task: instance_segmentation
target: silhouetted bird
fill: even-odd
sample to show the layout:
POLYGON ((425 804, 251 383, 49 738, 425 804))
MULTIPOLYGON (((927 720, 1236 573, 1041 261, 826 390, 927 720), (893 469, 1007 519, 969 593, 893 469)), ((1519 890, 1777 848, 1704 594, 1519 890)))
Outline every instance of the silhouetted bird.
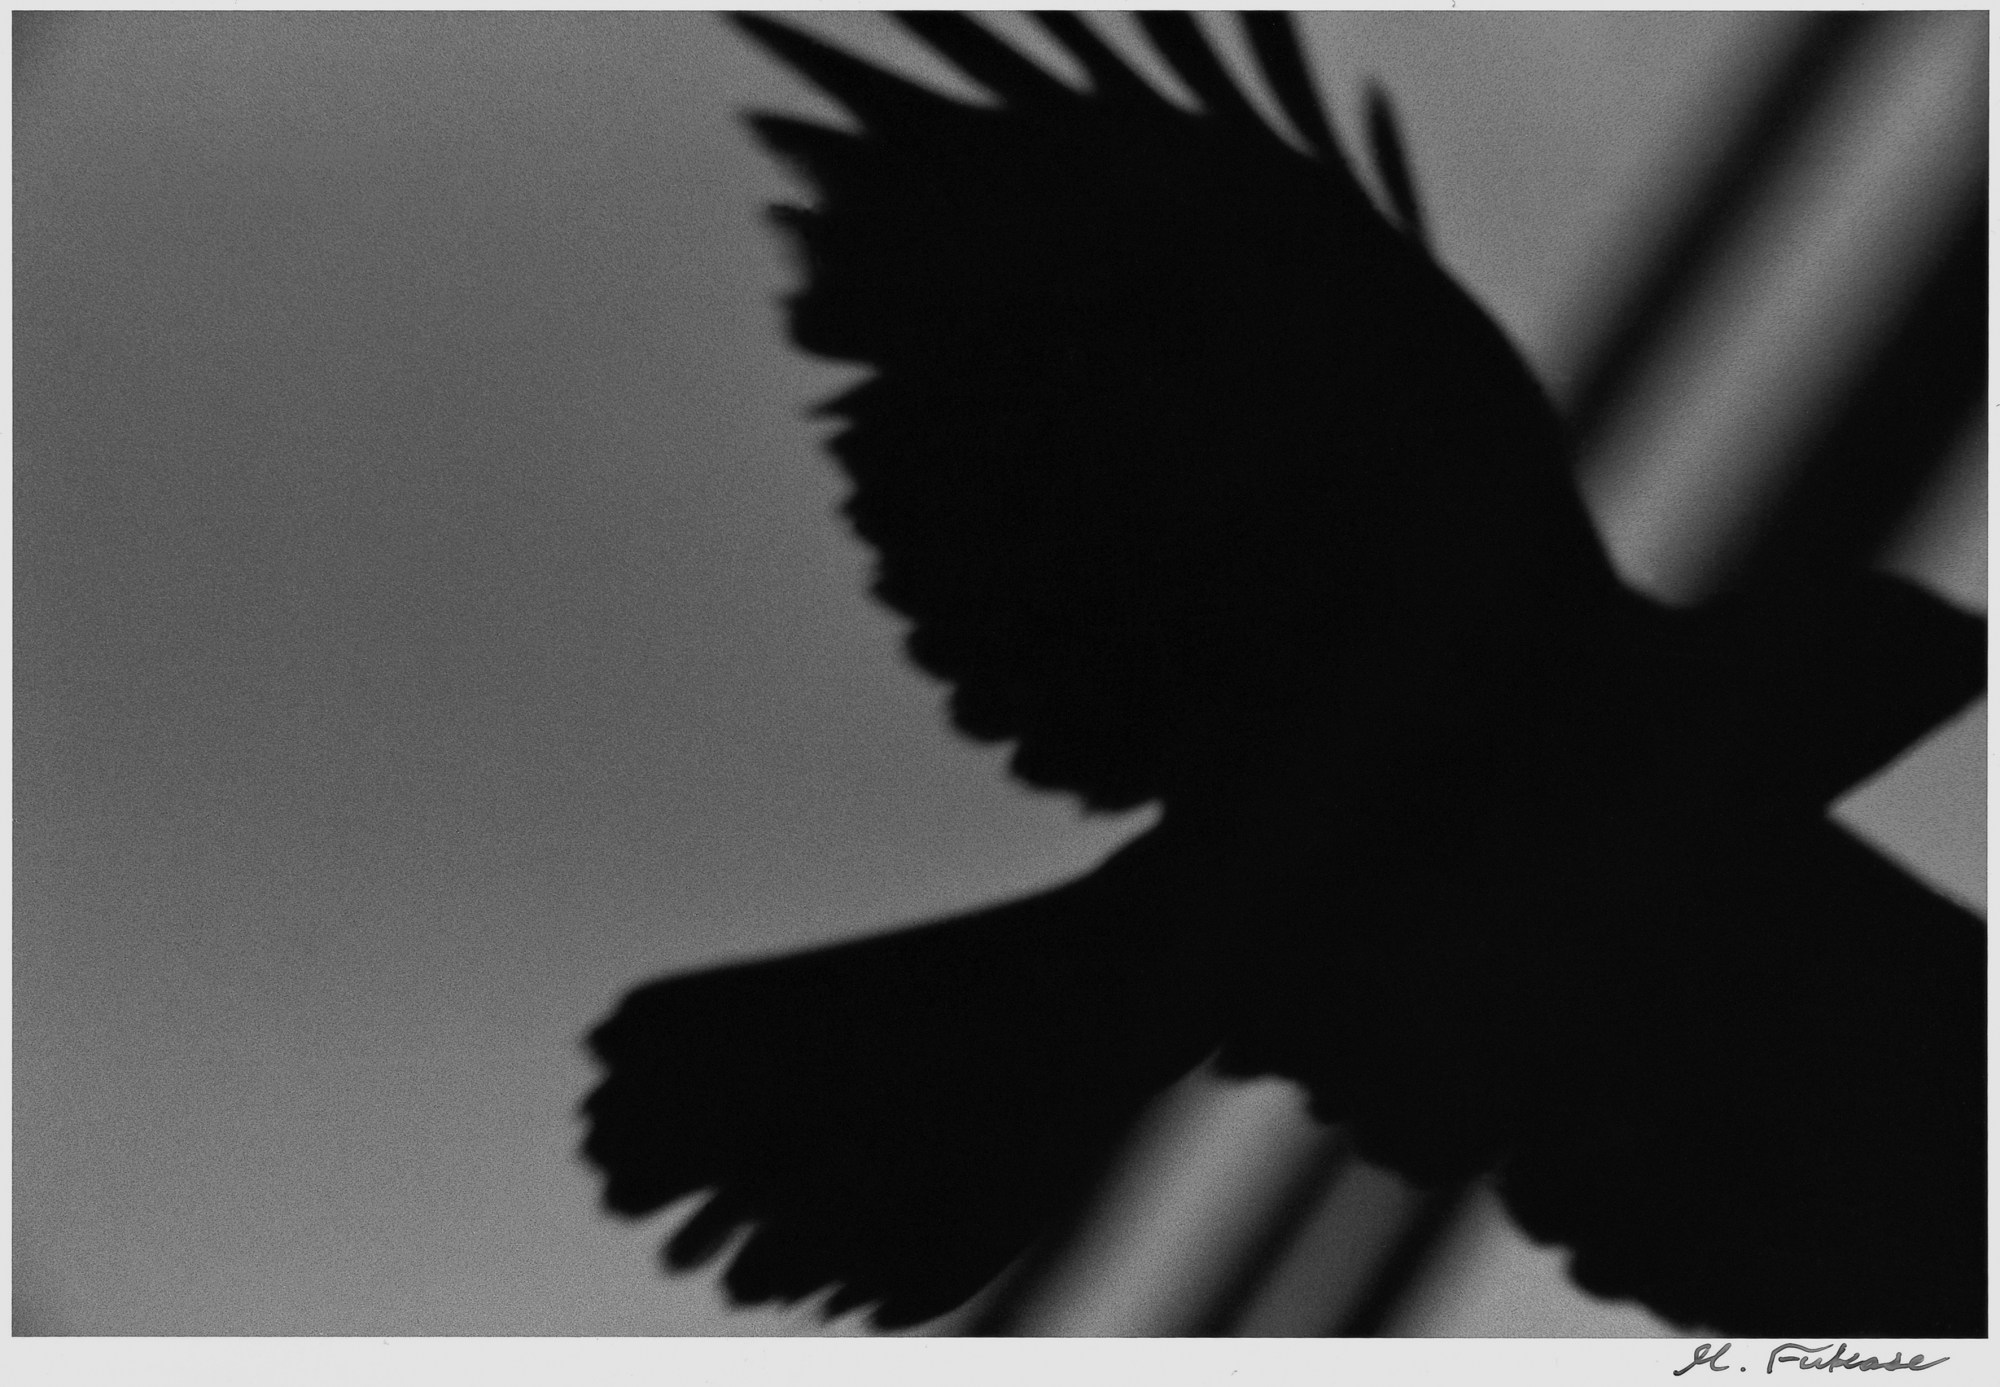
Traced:
POLYGON ((776 210, 805 262, 791 332, 805 351, 874 368, 869 380, 824 407, 848 425, 830 447, 855 484, 847 514, 881 558, 876 594, 912 621, 911 656, 952 686, 951 716, 970 737, 1012 744, 1015 774, 1104 810, 1159 804, 1158 825, 1075 883, 951 921, 641 987, 591 1037, 608 1075, 585 1105, 609 1208, 634 1217, 711 1190, 666 1249, 672 1267, 703 1263, 748 1225, 726 1279, 740 1301, 796 1300, 833 1286, 829 1313, 869 1304, 883 1326, 919 1322, 967 1301, 1079 1202, 1147 1101, 1200 1063, 1298 1081, 1319 1118, 1350 1125, 1360 1152, 1424 1184, 1488 1173, 1527 1233, 1570 1247, 1581 1286, 1734 1333, 1984 1333, 1984 928, 1831 823, 1826 805, 1983 689, 1985 625, 1890 577, 1841 572, 1672 611, 1620 585, 1577 497, 1560 422, 1503 334, 1427 254, 1394 138, 1377 123, 1386 215, 1344 164, 1285 21, 1252 16, 1250 45, 1299 143, 1263 123, 1183 13, 1147 14, 1144 31, 1200 105, 1164 100, 1073 14, 1037 17, 1090 78, 1074 90, 967 19, 922 12, 901 23, 994 95, 991 105, 948 100, 771 20, 743 17, 742 29, 853 112, 856 132, 766 115, 754 127, 817 188, 817 206, 776 210))

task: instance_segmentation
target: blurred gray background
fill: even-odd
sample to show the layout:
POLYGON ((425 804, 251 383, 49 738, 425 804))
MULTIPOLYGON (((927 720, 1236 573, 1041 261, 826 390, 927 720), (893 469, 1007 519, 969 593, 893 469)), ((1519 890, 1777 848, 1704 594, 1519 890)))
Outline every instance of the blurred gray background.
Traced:
MULTIPOLYGON (((841 491, 802 412, 847 377, 785 347, 776 301, 791 273, 758 210, 790 187, 740 127, 746 107, 828 111, 707 14, 123 13, 19 16, 15 37, 16 675, 14 1326, 16 1334, 772 1333, 818 1331, 810 1314, 724 1311, 708 1279, 655 1276, 656 1231, 604 1220, 575 1148, 574 1106, 593 1079, 578 1039, 628 985, 659 973, 947 912, 1075 873, 1132 828, 1011 787, 1000 759, 947 733, 938 690, 901 661, 896 623, 864 598, 868 558, 833 516, 841 491)), ((1352 130, 1365 76, 1396 93, 1443 257, 1493 310, 1560 394, 1607 286, 1686 186, 1717 123, 1744 101, 1795 15, 1313 15, 1309 38, 1330 105, 1352 130)), ((1974 715, 1883 815, 1959 894, 1983 899, 1983 714, 1974 715)), ((1674 489, 1672 459, 1725 450, 1769 402, 1633 441, 1602 506, 1636 577, 1674 489)), ((1963 474, 1910 549, 1912 570, 1983 606, 1983 437, 1968 437, 1963 474)), ((1754 362, 1824 334, 1810 307, 1888 232, 1863 217, 1775 339, 1738 346, 1754 362)), ((1984 16, 1922 49, 1941 71, 1976 46, 1977 69, 1933 83, 1932 107, 1984 89, 1984 16)), ((821 13, 816 29, 950 84, 878 19, 821 13)), ((1555 1272, 1537 1262, 1549 1300, 1498 1311, 1485 1332, 1556 1332, 1568 1322, 1555 1272)), ((1824 177, 1771 214, 1786 265, 1824 177)), ((1457 1300, 1517 1294, 1524 1272, 1473 1270, 1457 1300)), ((1881 157, 1885 210, 1910 201, 1908 162, 1881 157)), ((1698 330, 1684 349, 1691 373, 1719 359, 1698 330)), ((1675 378, 1653 406, 1685 425, 1675 378)))

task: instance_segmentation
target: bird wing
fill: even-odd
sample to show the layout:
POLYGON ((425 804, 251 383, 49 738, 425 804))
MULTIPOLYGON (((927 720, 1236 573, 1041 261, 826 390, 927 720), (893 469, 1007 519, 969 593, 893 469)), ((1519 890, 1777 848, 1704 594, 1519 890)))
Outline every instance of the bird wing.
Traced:
MULTIPOLYGON (((1232 758, 1243 713, 1370 620, 1477 622, 1498 612, 1552 612, 1613 581, 1567 477, 1556 419, 1510 345, 1414 239, 1385 219, 1343 161, 1284 17, 1247 19, 1251 48, 1299 143, 1288 143, 1257 114, 1185 13, 1143 16, 1147 37, 1197 100, 1192 110, 1160 96, 1075 14, 1037 16, 1090 79, 1075 90, 966 18, 923 11, 899 17, 906 29, 994 95, 990 105, 953 101, 760 15, 736 20, 750 36, 849 110, 858 130, 763 114, 754 127, 818 192, 814 206, 774 209, 802 253, 806 284, 791 302, 792 336, 808 352, 873 368, 867 381, 824 407, 847 425, 830 447, 854 484, 847 515, 880 556, 876 595, 914 622, 907 645, 917 664, 951 683, 954 722, 975 739, 1017 743, 1011 766, 1029 784, 1075 792, 1092 808, 1121 808, 1172 796, 1232 758), (1521 584, 1540 584, 1548 601, 1523 600, 1521 584)), ((1377 131, 1398 211, 1418 216, 1397 145, 1377 131)))
POLYGON ((684 1270, 727 1252, 726 1286, 737 1302, 798 1301, 832 1287, 827 1315, 869 1304, 879 1326, 913 1325, 961 1305, 1084 1202, 1145 1104, 1214 1047, 1214 1018, 1202 999, 1202 976, 1161 945, 1176 915, 1148 863, 1164 853, 1149 834, 1076 883, 958 918, 811 952, 662 980, 634 991, 590 1039, 605 1078, 586 1102, 586 1157, 605 1174, 605 1205, 631 1218, 650 1215, 691 1194, 707 1195, 665 1246, 666 1265, 684 1270))
MULTIPOLYGON (((1360 1153, 1429 1186, 1498 1171, 1502 1197, 1527 1233, 1571 1250, 1575 1281, 1602 1296, 1636 1298, 1668 1319, 1730 1335, 1985 1333, 1985 927, 1831 822, 1822 807, 1984 687, 1985 623, 1893 578, 1833 573, 1808 589, 1752 593, 1660 621, 1655 657, 1605 693, 1625 734, 1593 753, 1583 791, 1531 796, 1457 837, 1450 872, 1435 871, 1422 834, 1365 891, 1347 884, 1336 899, 1350 927, 1299 934, 1264 987, 1225 1024, 1224 1072, 1281 1074, 1305 1085, 1320 1116, 1345 1123, 1360 1153)), ((1283 915, 1306 916, 1325 869, 1309 861, 1283 915)))

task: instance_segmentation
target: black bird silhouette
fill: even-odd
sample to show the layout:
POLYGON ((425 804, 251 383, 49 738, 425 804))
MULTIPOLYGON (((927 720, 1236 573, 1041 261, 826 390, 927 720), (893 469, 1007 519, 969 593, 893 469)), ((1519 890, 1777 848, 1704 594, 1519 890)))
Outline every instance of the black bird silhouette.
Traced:
POLYGON ((816 207, 777 209, 807 273, 790 318, 800 348, 874 370, 825 409, 848 425, 830 447, 855 484, 847 514, 881 558, 876 594, 912 621, 911 656, 952 686, 951 716, 974 739, 1012 743, 1015 774, 1103 810, 1158 803, 1158 825, 1078 881, 1008 905, 816 952, 659 981, 634 991, 590 1039, 608 1073, 585 1107, 608 1207, 634 1217, 710 1192, 665 1249, 671 1267, 701 1264, 748 1226, 726 1278, 740 1301, 794 1301, 831 1287, 828 1314, 871 1304, 880 1325, 917 1323, 967 1301, 1077 1204, 1147 1101, 1197 1064, 1294 1079, 1366 1155, 1426 1184, 1489 1172, 1524 1230, 1569 1248, 1582 1287, 1733 1333, 1984 1333, 1984 928, 1831 823, 1826 805, 1984 688, 1984 624, 1890 577, 1837 570, 1671 610, 1620 585, 1578 500, 1559 420, 1500 331, 1425 251, 1415 196, 1385 112, 1373 120, 1386 215, 1344 164, 1286 21, 1252 15, 1247 35, 1297 144, 1259 118, 1184 13, 1148 13, 1143 30, 1199 105, 1165 100, 1073 14, 1037 17, 1090 78, 1074 90, 967 19, 923 12, 900 22, 994 96, 990 105, 948 100, 764 17, 741 28, 852 111, 857 131, 762 115, 755 130, 817 188, 816 207))

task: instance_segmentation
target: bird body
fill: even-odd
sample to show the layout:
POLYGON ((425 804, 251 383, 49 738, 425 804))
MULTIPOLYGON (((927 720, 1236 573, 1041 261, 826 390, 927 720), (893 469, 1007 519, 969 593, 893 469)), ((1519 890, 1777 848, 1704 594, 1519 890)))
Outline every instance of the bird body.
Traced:
POLYGON ((949 101, 758 16, 742 27, 855 113, 859 132, 758 116, 759 134, 818 188, 817 207, 779 209, 806 271, 791 326, 801 348, 874 369, 826 410, 845 425, 829 447, 855 484, 847 514, 881 557, 876 594, 912 620, 911 656, 953 686, 952 718, 971 737, 1012 743, 1015 774, 1100 810, 1158 803, 1159 823, 1077 882, 951 921, 642 987, 592 1037, 608 1076, 585 1106, 609 1207, 634 1217, 712 1191, 668 1246, 672 1265, 698 1264, 746 1225, 727 1283, 744 1300, 798 1299, 831 1286, 830 1312, 873 1303, 879 1323, 915 1323, 965 1302, 1084 1199, 1146 1102, 1197 1064, 1291 1079, 1371 1157, 1424 1184, 1489 1173, 1528 1232, 1573 1248, 1582 1285, 1733 1332, 1983 1332, 1983 930, 1829 822, 1825 806, 1983 688, 1984 625, 1889 577, 1851 572, 1671 610, 1620 584, 1576 495, 1560 421, 1502 334, 1424 249, 1408 177, 1388 177, 1393 223, 1343 165, 1280 19, 1252 17, 1250 39, 1304 150, 1261 123, 1182 15, 1148 15, 1147 32, 1202 104, 1191 112, 1154 95, 1073 15, 1042 21, 1092 78, 1074 91, 963 19, 923 13, 905 25, 1001 98, 993 107, 949 101), (1894 1111, 1922 1116, 1830 1134, 1800 1114, 1894 1111))

